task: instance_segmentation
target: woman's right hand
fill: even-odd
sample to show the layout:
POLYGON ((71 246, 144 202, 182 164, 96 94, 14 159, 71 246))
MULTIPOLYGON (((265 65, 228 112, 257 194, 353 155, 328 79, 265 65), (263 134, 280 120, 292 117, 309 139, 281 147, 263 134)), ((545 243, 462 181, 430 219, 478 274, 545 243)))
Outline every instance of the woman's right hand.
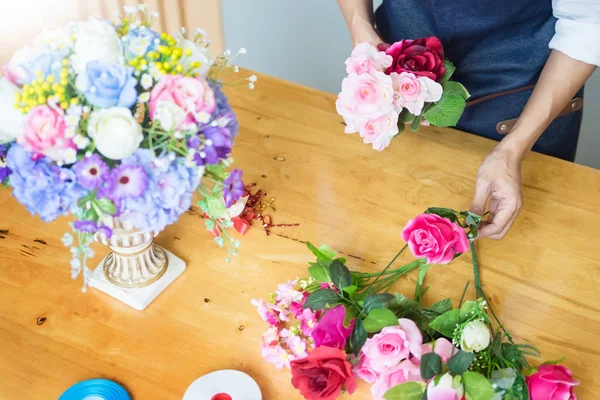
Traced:
POLYGON ((348 27, 354 47, 359 43, 366 42, 376 47, 378 44, 382 43, 381 38, 374 27, 374 23, 375 19, 373 9, 373 0, 338 0, 338 3, 348 27))
POLYGON ((353 47, 360 43, 366 42, 370 44, 375 47, 383 42, 383 41, 376 30, 370 22, 362 19, 355 19, 352 24, 351 35, 353 43, 353 47))

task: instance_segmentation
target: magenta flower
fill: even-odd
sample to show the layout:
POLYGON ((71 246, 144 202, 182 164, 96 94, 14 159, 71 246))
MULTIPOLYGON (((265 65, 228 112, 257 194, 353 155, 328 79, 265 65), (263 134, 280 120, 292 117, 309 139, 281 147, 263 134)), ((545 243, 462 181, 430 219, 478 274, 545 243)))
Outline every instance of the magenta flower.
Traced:
POLYGON ((109 168, 107 165, 98 154, 94 154, 89 157, 85 157, 74 165, 74 170, 78 183, 85 188, 91 190, 95 188, 99 188, 109 175, 109 168))
POLYGON ((324 314, 311 334, 316 347, 324 346, 343 349, 354 328, 355 321, 353 319, 348 328, 344 327, 344 322, 346 315, 346 311, 343 305, 339 305, 329 310, 324 314))

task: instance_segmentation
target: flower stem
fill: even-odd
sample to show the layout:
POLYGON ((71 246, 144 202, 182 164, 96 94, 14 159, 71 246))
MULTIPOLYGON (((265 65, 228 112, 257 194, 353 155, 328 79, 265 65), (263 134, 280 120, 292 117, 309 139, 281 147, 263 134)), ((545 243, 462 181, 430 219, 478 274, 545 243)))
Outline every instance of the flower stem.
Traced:
POLYGON ((407 247, 407 245, 405 245, 396 255, 376 278, 373 282, 371 282, 369 286, 365 289, 365 292, 368 292, 371 287, 378 281, 381 276, 386 273, 386 272, 400 255, 402 254, 407 247))

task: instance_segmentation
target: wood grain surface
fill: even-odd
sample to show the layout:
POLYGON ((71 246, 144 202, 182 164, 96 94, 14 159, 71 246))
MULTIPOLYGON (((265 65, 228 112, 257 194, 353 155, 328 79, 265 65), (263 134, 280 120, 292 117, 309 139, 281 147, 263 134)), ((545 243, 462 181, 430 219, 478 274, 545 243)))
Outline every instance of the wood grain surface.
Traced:
MULTIPOLYGON (((239 256, 225 264, 226 254, 215 246, 197 212, 188 212, 159 236, 158 242, 188 262, 188 270, 142 313, 132 309, 97 291, 80 292, 81 282, 69 279, 69 252, 59 240, 67 228, 66 218, 47 225, 29 214, 5 189, 0 191, 0 399, 55 399, 73 383, 89 378, 104 377, 123 383, 135 399, 180 399, 191 381, 213 370, 232 368, 247 372, 257 380, 266 400, 300 399, 290 383, 289 370, 277 370, 260 357, 260 338, 265 327, 249 300, 267 296, 282 281, 306 274, 307 263, 312 257, 303 243, 326 243, 346 256, 353 270, 379 271, 403 244, 399 236, 404 223, 431 205, 465 209, 470 205, 478 165, 495 143, 451 129, 424 128, 420 133, 406 132, 380 153, 363 144, 358 136, 345 135, 334 106, 335 96, 265 76, 260 75, 256 90, 234 89, 227 90, 242 127, 234 152, 237 166, 244 170, 246 183, 255 182, 275 198, 274 223, 301 223, 297 228, 276 228, 268 238, 258 225, 243 237, 239 256)), ((599 392, 600 338, 600 171, 532 153, 523 166, 525 209, 504 241, 485 240, 478 243, 484 286, 500 316, 517 339, 538 345, 546 360, 563 357, 581 383, 576 392, 581 400, 595 400, 599 392)), ((464 256, 450 265, 431 269, 427 277, 426 304, 448 297, 458 300, 466 281, 472 278, 470 256, 464 256)), ((397 288, 412 294, 416 276, 410 274, 397 288)), ((361 385, 354 399, 370 399, 367 385, 361 385)), ((108 251, 98 246, 96 261, 108 251)))

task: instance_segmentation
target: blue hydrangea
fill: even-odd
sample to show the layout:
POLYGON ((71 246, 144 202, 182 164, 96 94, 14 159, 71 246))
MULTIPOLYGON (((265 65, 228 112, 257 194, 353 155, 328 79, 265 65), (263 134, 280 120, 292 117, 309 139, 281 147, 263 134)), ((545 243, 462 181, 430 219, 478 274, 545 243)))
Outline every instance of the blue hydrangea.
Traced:
POLYGON ((151 150, 145 149, 139 149, 131 156, 121 162, 126 165, 138 165, 144 168, 148 177, 148 186, 141 196, 134 198, 127 197, 123 199, 120 205, 123 217, 136 227, 145 231, 162 231, 164 227, 177 221, 182 214, 191 207, 193 194, 200 182, 201 177, 197 167, 185 167, 183 159, 170 156, 156 158, 151 150))
POLYGON ((237 136, 239 129, 239 124, 235 114, 232 110, 228 102, 226 95, 221 91, 222 83, 209 80, 208 82, 214 93, 215 101, 215 109, 212 115, 217 120, 226 119, 227 121, 225 128, 229 129, 231 136, 237 136))
POLYGON ((67 214, 77 208, 77 201, 86 194, 86 190, 77 183, 74 172, 69 169, 56 166, 47 158, 32 160, 32 154, 27 152, 23 147, 17 144, 13 144, 8 152, 6 161, 8 166, 13 172, 8 183, 13 189, 13 196, 29 210, 33 215, 38 214, 44 222, 51 222, 61 215, 67 214))
POLYGON ((130 30, 122 39, 125 48, 127 53, 135 57, 140 57, 145 55, 148 51, 155 50, 157 46, 155 40, 159 38, 159 34, 156 32, 144 26, 130 30))

